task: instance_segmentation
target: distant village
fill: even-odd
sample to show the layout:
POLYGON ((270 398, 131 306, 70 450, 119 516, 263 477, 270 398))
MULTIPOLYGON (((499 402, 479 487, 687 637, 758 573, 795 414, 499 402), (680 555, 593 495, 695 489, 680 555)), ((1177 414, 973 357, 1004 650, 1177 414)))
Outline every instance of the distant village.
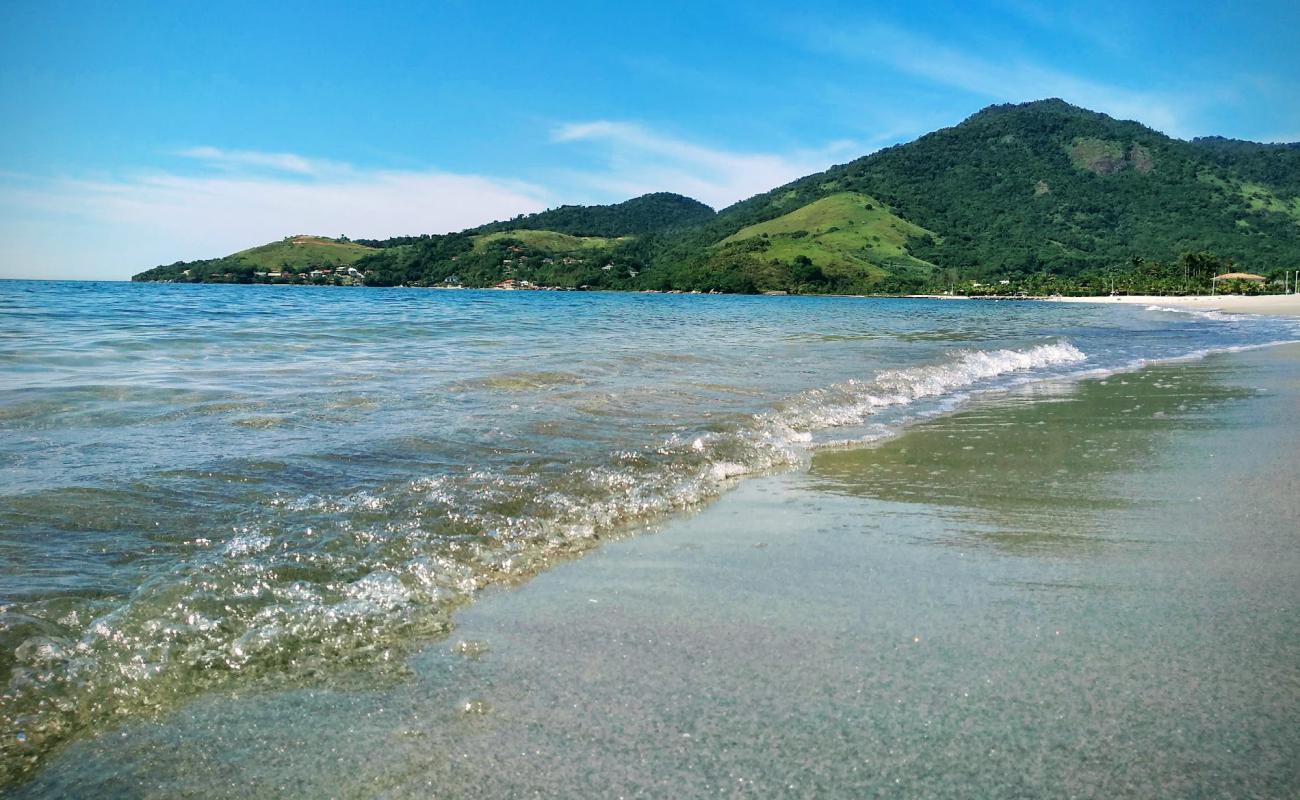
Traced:
POLYGON ((254 271, 254 278, 271 282, 279 281, 286 282, 306 282, 342 285, 363 285, 365 277, 364 273, 351 266, 342 266, 335 268, 323 267, 297 273, 285 270, 281 271, 254 271))

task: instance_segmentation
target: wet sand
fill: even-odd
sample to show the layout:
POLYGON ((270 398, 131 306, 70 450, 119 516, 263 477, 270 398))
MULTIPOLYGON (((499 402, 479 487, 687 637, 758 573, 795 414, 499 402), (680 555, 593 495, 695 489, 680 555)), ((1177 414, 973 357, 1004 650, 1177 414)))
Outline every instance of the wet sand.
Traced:
POLYGON ((706 509, 552 569, 519 588, 493 590, 457 616, 457 631, 412 660, 407 678, 372 687, 364 674, 347 684, 209 697, 158 723, 136 723, 69 747, 17 796, 246 797, 788 796, 793 797, 1295 797, 1300 787, 1300 348, 1289 346, 1221 356, 989 400, 873 447, 820 453, 808 470, 752 479, 706 509))

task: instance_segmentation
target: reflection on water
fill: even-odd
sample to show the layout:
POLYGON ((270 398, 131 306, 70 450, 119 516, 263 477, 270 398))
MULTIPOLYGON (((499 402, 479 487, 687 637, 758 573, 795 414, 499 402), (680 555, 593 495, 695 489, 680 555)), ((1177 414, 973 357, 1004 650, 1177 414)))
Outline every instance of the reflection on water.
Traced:
POLYGON ((1224 381, 1222 362, 1158 367, 1074 384, 1042 384, 977 407, 919 425, 904 435, 861 449, 821 451, 812 461, 810 482, 821 491, 930 506, 955 523, 962 536, 953 544, 968 545, 974 540, 1015 553, 1085 551, 1126 535, 1098 525, 1098 511, 1119 509, 1161 489, 1144 486, 1141 473, 1160 452, 1161 441, 1172 433, 1219 424, 1217 410, 1250 397, 1253 391, 1224 381))

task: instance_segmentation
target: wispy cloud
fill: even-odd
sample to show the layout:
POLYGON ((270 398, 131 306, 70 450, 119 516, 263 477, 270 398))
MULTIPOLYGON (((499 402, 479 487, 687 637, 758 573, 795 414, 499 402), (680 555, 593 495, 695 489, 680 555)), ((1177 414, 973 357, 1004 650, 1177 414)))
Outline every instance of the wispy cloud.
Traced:
POLYGON ((230 170, 249 168, 263 168, 276 171, 309 175, 318 174, 332 167, 339 166, 331 162, 316 161, 291 153, 272 153, 243 150, 229 150, 208 146, 198 146, 180 150, 175 154, 188 159, 193 159, 209 166, 230 170))
POLYGON ((1020 101, 1056 97, 1121 118, 1137 120, 1172 135, 1187 136, 1188 101, 1184 98, 1156 93, 1138 91, 1085 79, 1029 60, 1010 52, 995 58, 974 54, 882 22, 868 22, 856 25, 805 25, 801 39, 808 47, 850 61, 878 63, 943 86, 962 90, 997 102, 1020 101))
POLYGON ((638 124, 622 121, 598 120, 563 124, 553 132, 553 140, 560 143, 579 143, 596 146, 600 166, 595 169, 569 171, 566 176, 575 182, 615 196, 631 196, 653 191, 673 191, 696 198, 715 207, 720 208, 830 166, 835 160, 860 155, 854 143, 845 141, 835 142, 817 150, 805 150, 787 154, 742 152, 709 147, 685 139, 656 132, 638 124))
MULTIPOLYGON (((157 172, 114 178, 41 181, 11 176, 0 176, 0 276, 122 277, 159 263, 219 256, 294 233, 377 237, 450 231, 545 208, 552 199, 548 191, 535 184, 486 176, 430 171, 373 170, 337 165, 325 172, 317 163, 284 153, 270 154, 241 151, 224 160, 217 172, 191 175, 157 172), (286 173, 266 175, 264 168, 286 173)), ((231 154, 214 148, 193 148, 195 152, 231 154)))

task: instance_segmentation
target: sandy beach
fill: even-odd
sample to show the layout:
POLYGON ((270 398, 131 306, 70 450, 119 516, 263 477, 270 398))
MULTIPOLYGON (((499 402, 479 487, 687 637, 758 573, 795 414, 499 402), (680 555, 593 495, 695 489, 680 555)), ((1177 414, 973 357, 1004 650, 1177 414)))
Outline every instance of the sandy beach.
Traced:
POLYGON ((1103 296, 1051 298, 1050 302, 1075 303, 1148 305, 1239 313, 1300 316, 1300 294, 1284 295, 1265 295, 1249 296, 1241 295, 1159 296, 1139 295, 1107 297, 1103 296))

